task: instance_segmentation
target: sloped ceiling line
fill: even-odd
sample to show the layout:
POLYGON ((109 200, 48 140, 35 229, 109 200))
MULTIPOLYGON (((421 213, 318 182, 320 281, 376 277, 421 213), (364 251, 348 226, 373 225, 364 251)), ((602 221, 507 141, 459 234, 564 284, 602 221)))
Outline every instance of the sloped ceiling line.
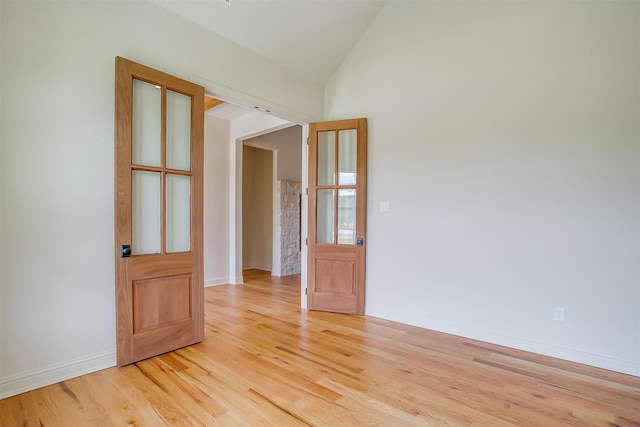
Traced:
POLYGON ((326 83, 358 41, 388 0, 234 0, 232 5, 228 6, 224 2, 215 0, 204 1, 178 0, 150 0, 177 15, 261 55, 310 80, 320 84, 326 83))

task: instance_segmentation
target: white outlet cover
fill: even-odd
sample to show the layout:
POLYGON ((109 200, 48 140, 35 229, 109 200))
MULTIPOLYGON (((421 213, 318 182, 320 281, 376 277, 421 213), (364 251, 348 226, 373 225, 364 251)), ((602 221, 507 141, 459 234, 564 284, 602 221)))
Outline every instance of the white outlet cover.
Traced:
POLYGON ((382 201, 384 202, 380 202, 379 209, 380 212, 389 212, 390 210, 390 203, 387 201, 382 201))

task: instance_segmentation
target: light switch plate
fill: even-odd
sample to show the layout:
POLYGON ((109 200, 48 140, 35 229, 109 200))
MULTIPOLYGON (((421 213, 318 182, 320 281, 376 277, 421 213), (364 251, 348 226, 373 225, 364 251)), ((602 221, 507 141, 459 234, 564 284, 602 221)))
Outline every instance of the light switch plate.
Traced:
POLYGON ((389 212, 390 210, 390 205, 388 201, 382 201, 384 202, 380 202, 379 211, 382 212, 389 212))

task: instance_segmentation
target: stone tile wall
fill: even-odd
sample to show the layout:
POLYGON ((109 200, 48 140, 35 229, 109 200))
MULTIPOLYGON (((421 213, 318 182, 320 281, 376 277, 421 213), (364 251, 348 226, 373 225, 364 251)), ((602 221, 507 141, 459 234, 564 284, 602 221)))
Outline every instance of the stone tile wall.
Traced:
POLYGON ((301 221, 301 198, 302 186, 300 182, 283 180, 279 180, 277 184, 279 192, 280 214, 280 258, 281 275, 284 276, 288 275, 299 274, 301 270, 301 221))

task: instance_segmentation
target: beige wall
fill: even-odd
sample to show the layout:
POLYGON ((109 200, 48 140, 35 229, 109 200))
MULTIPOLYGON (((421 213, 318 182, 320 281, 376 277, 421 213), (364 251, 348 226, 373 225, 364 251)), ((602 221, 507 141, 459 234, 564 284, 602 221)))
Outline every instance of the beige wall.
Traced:
POLYGON ((243 149, 243 213, 242 217, 243 229, 243 269, 255 268, 271 272, 272 261, 273 219, 273 152, 268 150, 251 147, 245 145, 243 149))
POLYGON ((271 150, 276 153, 277 161, 277 165, 276 180, 302 181, 302 126, 292 126, 286 128, 245 140, 245 144, 255 147, 271 150))

